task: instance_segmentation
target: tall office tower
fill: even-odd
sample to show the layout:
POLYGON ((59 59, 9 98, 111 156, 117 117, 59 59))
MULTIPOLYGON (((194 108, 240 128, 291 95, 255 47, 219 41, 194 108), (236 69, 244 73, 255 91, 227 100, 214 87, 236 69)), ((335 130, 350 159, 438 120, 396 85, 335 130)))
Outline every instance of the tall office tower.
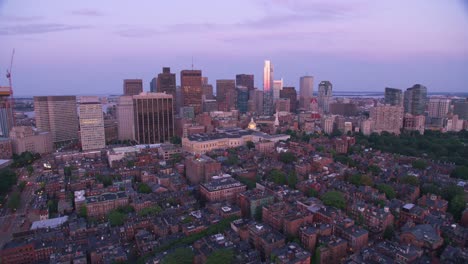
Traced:
POLYGON ((176 87, 176 97, 174 105, 174 113, 179 113, 181 107, 183 107, 183 98, 182 89, 180 85, 179 85, 177 86, 176 87))
POLYGON ((454 102, 454 106, 453 111, 454 114, 458 115, 458 118, 464 120, 468 120, 468 100, 464 100, 466 101, 458 101, 454 102))
POLYGON ((300 77, 300 81, 299 100, 299 107, 305 109, 305 110, 309 110, 309 103, 313 96, 313 85, 314 77, 312 76, 302 76, 304 77, 300 77))
POLYGON ((273 85, 273 99, 276 100, 280 98, 280 92, 283 88, 283 79, 279 79, 281 80, 274 80, 273 85))
POLYGON ((331 82, 327 81, 321 81, 319 85, 318 94, 318 105, 321 110, 325 113, 329 113, 330 111, 330 104, 332 97, 332 87, 333 89, 331 82))
POLYGON ((433 118, 445 118, 449 112, 451 99, 441 98, 430 98, 428 104, 428 117, 433 118))
POLYGON ((269 116, 273 115, 274 108, 273 105, 274 101, 273 100, 273 83, 274 79, 273 72, 273 65, 270 60, 266 60, 264 64, 263 93, 263 114, 269 116))
POLYGON ((0 138, 3 137, 7 138, 9 135, 9 133, 14 124, 14 117, 13 108, 11 104, 11 99, 10 101, 11 92, 10 87, 0 87, 0 138))
POLYGON ((297 109, 297 93, 294 87, 283 87, 283 88, 280 92, 280 98, 285 98, 289 99, 290 108, 290 112, 295 113, 296 113, 297 109))
POLYGON ((254 113, 258 114, 262 114, 263 112, 263 91, 256 88, 253 88, 255 89, 249 91, 248 111, 254 113))
POLYGON ((412 87, 407 89, 404 93, 404 107, 405 113, 410 113, 414 115, 424 115, 425 110, 427 101, 427 89, 424 85, 416 84, 412 87))
POLYGON ((118 98, 117 108, 117 112, 118 140, 135 140, 134 133, 134 121, 133 104, 133 100, 132 96, 122 96, 118 98))
POLYGON ((202 112, 202 74, 201 70, 182 70, 181 73, 181 85, 183 101, 183 106, 189 106, 193 107, 196 115, 202 112))
POLYGON ((80 131, 82 150, 84 151, 97 149, 101 149, 105 148, 105 137, 104 124, 103 111, 101 103, 98 97, 94 96, 84 96, 80 97, 79 108, 79 117, 80 131))
POLYGON ((133 95, 137 95, 143 91, 143 83, 142 79, 125 79, 124 82, 123 89, 124 95, 130 96, 133 95))
POLYGON ((231 110, 231 109, 236 107, 236 100, 237 102, 236 93, 235 80, 216 80, 216 96, 218 104, 219 111, 224 111, 226 112, 231 110))
MULTIPOLYGON (((176 77, 175 73, 171 73, 170 68, 171 67, 163 67, 163 69, 162 73, 158 74, 157 83, 157 92, 162 93, 171 94, 173 97, 173 104, 176 105, 177 104, 176 99, 177 96, 176 91, 176 77)), ((176 111, 174 112, 177 112, 177 108, 176 111)))
POLYGON ((249 92, 249 91, 248 87, 244 86, 237 86, 237 109, 238 109, 240 113, 246 113, 248 110, 249 92))
POLYGON ((157 92, 157 83, 158 79, 159 78, 155 77, 151 80, 150 85, 150 92, 157 92))
POLYGON ((52 134, 52 139, 53 143, 61 143, 73 141, 78 139, 78 130, 79 128, 77 111, 76 96, 34 96, 34 108, 36 120, 36 127, 42 131, 50 131, 52 134))
POLYGON ((202 77, 202 85, 208 85, 208 77, 202 77))
POLYGON ((383 106, 377 106, 370 109, 370 117, 374 122, 373 132, 382 133, 380 132, 386 131, 390 133, 400 134, 400 130, 403 126, 403 119, 404 115, 403 111, 403 107, 398 106, 381 105, 383 106))
POLYGON ((247 87, 249 91, 254 89, 254 75, 252 74, 237 74, 236 77, 236 85, 238 86, 242 86, 247 87))
MULTIPOLYGON (((174 135, 173 99, 172 94, 156 93, 140 93, 142 94, 133 96, 133 104, 135 135, 135 140, 140 144, 152 144, 164 142, 168 142, 174 135)), ((199 83, 201 82, 201 78, 199 78, 199 83)))
POLYGON ((210 100, 214 99, 213 90, 213 86, 210 84, 204 84, 202 87, 202 93, 205 98, 206 99, 210 100))
POLYGON ((384 98, 385 104, 391 105, 394 106, 402 106, 403 104, 403 95, 402 90, 394 88, 387 88, 389 87, 385 88, 385 93, 384 98))

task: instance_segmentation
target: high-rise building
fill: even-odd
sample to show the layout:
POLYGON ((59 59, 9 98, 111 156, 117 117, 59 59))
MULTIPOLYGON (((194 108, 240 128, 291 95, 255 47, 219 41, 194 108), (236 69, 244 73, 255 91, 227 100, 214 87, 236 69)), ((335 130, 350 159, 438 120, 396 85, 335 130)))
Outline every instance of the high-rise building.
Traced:
POLYGON ((391 88, 387 87, 386 89, 385 87, 385 93, 384 98, 385 104, 391 105, 394 106, 402 106, 403 104, 403 94, 401 89, 391 88))
POLYGON ((18 154, 27 151, 40 154, 53 152, 53 148, 52 137, 50 132, 46 132, 34 131, 32 127, 28 126, 16 126, 11 129, 10 133, 10 137, 12 144, 13 153, 18 154))
POLYGON ((133 99, 132 96, 122 96, 118 98, 117 109, 117 122, 118 140, 135 140, 134 133, 135 130, 134 127, 133 99))
POLYGON ((302 76, 304 77, 300 77, 300 81, 299 100, 300 108, 304 109, 309 110, 309 105, 310 101, 313 96, 313 85, 314 77, 312 76, 302 76))
POLYGON ((143 91, 143 83, 142 79, 125 79, 124 82, 123 87, 123 91, 124 95, 130 96, 133 95, 137 95, 143 91))
POLYGON ((175 73, 171 73, 170 68, 171 67, 163 67, 162 72, 163 73, 158 74, 157 83, 157 92, 162 93, 171 94, 173 97, 174 106, 176 103, 176 77, 175 73))
POLYGON ((290 102, 289 98, 280 98, 276 100, 275 106, 276 112, 290 112, 290 102))
POLYGON ((151 80, 150 85, 150 92, 157 92, 157 83, 158 79, 159 78, 155 77, 151 80))
POLYGON ((216 80, 216 99, 217 97, 219 111, 224 111, 226 112, 231 110, 236 107, 236 103, 237 99, 236 93, 235 80, 216 80))
POLYGON ((250 90, 249 94, 248 111, 253 113, 262 114, 263 112, 263 91, 255 88, 254 90, 250 90))
POLYGON ((273 85, 273 99, 276 100, 280 98, 280 92, 283 88, 283 79, 279 79, 281 80, 274 80, 273 85))
POLYGON ((297 93, 295 89, 295 87, 283 87, 283 88, 280 92, 280 98, 285 98, 289 99, 290 109, 289 111, 293 113, 295 113, 297 110, 297 93))
POLYGON ((213 88, 214 87, 210 84, 204 84, 202 87, 202 93, 205 98, 206 99, 210 100, 214 99, 213 88))
POLYGON ((464 100, 466 101, 458 101, 454 102, 454 106, 453 111, 454 114, 458 115, 458 118, 464 120, 468 120, 468 100, 464 100))
MULTIPOLYGON (((135 129, 135 140, 140 144, 151 144, 167 142, 174 136, 173 96, 169 94, 159 93, 140 93, 142 94, 133 96, 133 106, 135 129)), ((199 78, 199 83, 201 82, 201 78, 199 78)))
POLYGON ((50 131, 52 134, 52 139, 53 143, 60 143, 73 141, 78 139, 78 131, 79 127, 76 100, 76 96, 34 96, 34 108, 36 120, 36 127, 42 131, 50 131))
POLYGON ((336 116, 324 116, 321 121, 321 125, 323 132, 327 134, 331 134, 332 133, 334 129, 334 125, 336 116))
POLYGON ((183 106, 189 106, 193 107, 196 115, 202 112, 202 74, 201 70, 182 70, 181 73, 181 85, 183 101, 183 106))
POLYGON ((273 96, 273 83, 274 79, 273 72, 273 65, 270 60, 266 60, 264 64, 263 87, 263 114, 269 116, 273 115, 274 107, 273 108, 274 103, 273 96))
POLYGON ((80 97, 79 108, 79 115, 80 133, 82 149, 83 151, 99 149, 105 148, 105 139, 104 122, 102 106, 100 101, 98 97, 94 96, 84 96, 80 97))
POLYGON ((428 104, 428 117, 433 118, 445 118, 449 112, 451 99, 441 98, 430 98, 428 104))
POLYGON ((380 133, 384 131, 396 134, 400 134, 400 130, 403 126, 403 108, 400 106, 395 106, 383 105, 381 106, 377 106, 370 109, 370 117, 374 122, 373 128, 373 132, 380 133))
POLYGON ((413 131, 418 131, 421 135, 424 134, 425 126, 425 116, 421 115, 416 116, 408 113, 407 112, 404 116, 403 127, 404 130, 413 131))
POLYGON ((248 87, 242 86, 237 86, 237 109, 238 109, 240 113, 246 113, 248 110, 249 92, 249 91, 248 87))
POLYGON ((332 97, 332 86, 331 82, 327 81, 321 81, 319 85, 318 92, 318 103, 319 109, 320 109, 325 113, 329 113, 330 111, 329 107, 332 97))
POLYGON ((425 111, 427 100, 427 89, 424 85, 416 84, 412 87, 407 89, 404 94, 404 109, 405 113, 410 113, 414 115, 423 115, 425 111))
POLYGON ((204 85, 208 85, 208 77, 202 77, 202 87, 204 85))
POLYGON ((242 86, 247 87, 249 91, 254 89, 254 75, 250 74, 237 74, 236 77, 236 85, 238 86, 242 86))
POLYGON ((11 95, 10 87, 0 87, 0 138, 3 137, 7 138, 9 135, 9 133, 14 124, 14 116, 13 109, 11 103, 10 97, 11 95))

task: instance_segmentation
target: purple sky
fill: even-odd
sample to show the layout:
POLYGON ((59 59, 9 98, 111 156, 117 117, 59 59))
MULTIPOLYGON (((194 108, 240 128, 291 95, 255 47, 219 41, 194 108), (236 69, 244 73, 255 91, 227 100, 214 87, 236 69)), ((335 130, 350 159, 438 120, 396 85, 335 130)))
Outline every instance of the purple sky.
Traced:
POLYGON ((297 0, 238 0, 234 1, 204 0, 193 1, 181 0, 162 1, 94 0, 67 1, 57 0, 20 0, 0 0, 0 85, 7 85, 4 73, 9 64, 12 48, 16 49, 13 73, 14 88, 16 96, 58 94, 118 94, 122 92, 122 78, 143 78, 145 90, 149 90, 149 81, 167 65, 177 73, 178 83, 180 70, 190 68, 193 55, 195 68, 203 71, 213 85, 216 79, 233 79, 237 73, 254 73, 256 85, 261 88, 263 65, 265 58, 273 61, 275 79, 284 78, 285 85, 298 87, 299 77, 306 74, 315 76, 314 90, 320 80, 331 80, 336 91, 382 91, 387 86, 405 89, 416 83, 426 84, 430 92, 468 92, 468 0, 394 0, 390 1, 360 0, 297 0))

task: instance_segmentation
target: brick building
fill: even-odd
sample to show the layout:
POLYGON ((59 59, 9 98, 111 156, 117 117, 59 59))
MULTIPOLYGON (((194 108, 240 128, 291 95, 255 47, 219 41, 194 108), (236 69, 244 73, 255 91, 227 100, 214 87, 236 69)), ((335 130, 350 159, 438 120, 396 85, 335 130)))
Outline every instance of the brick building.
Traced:
POLYGON ((210 202, 225 201, 229 201, 234 202, 236 199, 238 194, 242 192, 246 191, 246 185, 245 185, 234 179, 229 175, 224 175, 222 176, 215 176, 208 182, 200 184, 200 189, 201 195, 205 200, 210 202))

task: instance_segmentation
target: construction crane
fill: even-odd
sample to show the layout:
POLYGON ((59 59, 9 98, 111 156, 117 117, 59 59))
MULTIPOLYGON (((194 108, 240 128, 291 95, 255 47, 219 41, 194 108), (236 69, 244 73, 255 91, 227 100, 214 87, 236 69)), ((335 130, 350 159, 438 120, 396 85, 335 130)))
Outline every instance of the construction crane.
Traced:
POLYGON ((13 49, 11 57, 10 66, 7 70, 6 76, 9 82, 10 93, 9 102, 11 108, 12 120, 12 126, 16 126, 16 122, 14 112, 14 101, 12 83, 12 78, 11 80, 12 75, 12 71, 13 63, 14 59, 15 49, 13 49))

